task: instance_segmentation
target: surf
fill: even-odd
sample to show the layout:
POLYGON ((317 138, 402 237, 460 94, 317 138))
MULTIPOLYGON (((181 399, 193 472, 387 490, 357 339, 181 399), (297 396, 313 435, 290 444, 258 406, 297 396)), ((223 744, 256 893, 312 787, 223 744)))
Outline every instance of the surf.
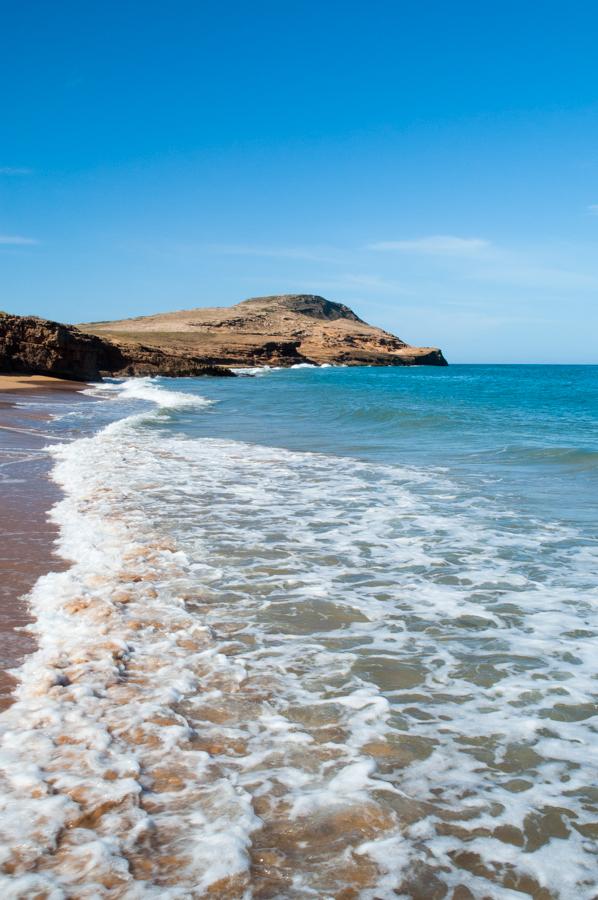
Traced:
POLYGON ((595 550, 575 527, 504 509, 438 467, 400 465, 196 434, 199 421, 211 429, 220 400, 158 382, 145 379, 106 386, 102 407, 115 420, 87 437, 52 447, 54 478, 65 494, 52 513, 60 529, 59 553, 72 567, 39 579, 30 597, 38 649, 22 666, 16 702, 2 718, 0 821, 4 896, 99 896, 355 896, 377 898, 437 888, 508 898, 516 894, 592 897, 592 756, 587 736, 594 705, 595 550))

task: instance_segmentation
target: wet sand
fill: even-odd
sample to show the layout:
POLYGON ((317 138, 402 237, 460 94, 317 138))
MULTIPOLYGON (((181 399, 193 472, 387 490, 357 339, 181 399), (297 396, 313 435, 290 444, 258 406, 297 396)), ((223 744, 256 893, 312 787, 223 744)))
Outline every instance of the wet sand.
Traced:
POLYGON ((34 649, 33 638, 21 629, 30 621, 27 604, 23 597, 42 574, 64 568, 65 564, 53 554, 53 543, 58 529, 47 520, 47 512, 60 496, 59 490, 48 478, 50 461, 43 448, 51 442, 45 428, 47 416, 15 405, 26 390, 28 400, 50 401, 57 391, 75 394, 84 386, 77 383, 38 376, 0 375, 0 711, 11 704, 15 679, 6 671, 19 665, 26 654, 34 649))
POLYGON ((78 382, 41 375, 9 374, 0 373, 0 398, 4 398, 4 394, 25 390, 33 390, 39 393, 44 392, 60 390, 71 391, 71 392, 81 390, 84 385, 78 382))

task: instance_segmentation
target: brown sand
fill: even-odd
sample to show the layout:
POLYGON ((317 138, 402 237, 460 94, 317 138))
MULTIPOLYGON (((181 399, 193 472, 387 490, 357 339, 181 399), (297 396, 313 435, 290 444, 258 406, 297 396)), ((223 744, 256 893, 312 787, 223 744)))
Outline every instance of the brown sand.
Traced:
POLYGON ((48 510, 59 498, 60 492, 48 477, 51 462, 43 448, 52 441, 45 428, 47 418, 42 413, 16 407, 14 402, 23 390, 36 391, 26 398, 51 402, 56 390, 76 392, 83 385, 40 376, 0 375, 0 710, 10 705, 15 680, 6 670, 19 665, 27 653, 32 652, 35 646, 32 636, 19 630, 30 621, 27 605, 23 597, 41 574, 64 567, 64 563, 53 554, 53 543, 57 530, 47 519, 48 510))
POLYGON ((80 383, 48 376, 40 375, 27 375, 15 373, 17 374, 0 374, 0 393, 27 390, 47 391, 62 390, 68 390, 72 391, 81 390, 84 385, 80 383))

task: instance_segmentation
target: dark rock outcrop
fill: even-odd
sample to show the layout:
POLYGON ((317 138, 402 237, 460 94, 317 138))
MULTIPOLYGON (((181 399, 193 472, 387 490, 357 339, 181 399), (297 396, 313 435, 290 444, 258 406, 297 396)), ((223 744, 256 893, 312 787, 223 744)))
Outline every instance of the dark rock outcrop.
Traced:
POLYGON ((316 319, 331 321, 342 319, 365 324, 348 306, 328 300, 318 295, 271 295, 273 296, 251 298, 236 305, 241 308, 256 305, 264 306, 270 305, 316 319))
POLYGON ((104 341, 104 345, 99 361, 101 375, 118 376, 155 376, 182 377, 215 376, 234 377, 234 373, 227 368, 190 354, 172 353, 150 346, 104 341))
POLYGON ((96 380, 99 376, 99 360, 107 342, 95 336, 83 334, 73 327, 31 316, 1 315, 0 320, 0 371, 50 375, 57 377, 83 381, 96 380))
POLYGON ((155 347, 116 342, 85 333, 74 327, 36 317, 0 314, 0 372, 40 374, 84 382, 99 380, 101 376, 150 375, 183 376, 216 375, 231 376, 235 374, 228 369, 213 365, 194 355, 168 352, 155 347))
POLYGON ((269 364, 290 365, 312 361, 303 355, 299 350, 300 341, 297 340, 293 341, 267 341, 262 345, 254 348, 254 360, 257 364, 266 362, 269 364))

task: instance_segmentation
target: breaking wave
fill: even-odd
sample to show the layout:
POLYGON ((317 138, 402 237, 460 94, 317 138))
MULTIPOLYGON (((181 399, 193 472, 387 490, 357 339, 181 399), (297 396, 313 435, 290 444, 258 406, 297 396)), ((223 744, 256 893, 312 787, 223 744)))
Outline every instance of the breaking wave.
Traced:
POLYGON ((413 467, 386 466, 314 453, 291 452, 237 441, 189 438, 168 428, 168 418, 193 408, 201 416, 207 400, 162 388, 149 379, 106 388, 119 402, 150 401, 156 406, 112 423, 97 434, 53 448, 55 478, 66 494, 51 514, 60 527, 59 553, 73 566, 39 579, 30 596, 39 650, 22 665, 16 703, 2 716, 0 828, 3 897, 336 897, 459 896, 592 898, 595 894, 595 765, 589 729, 595 708, 596 551, 571 528, 512 517, 479 498, 461 496, 447 475, 413 467))

